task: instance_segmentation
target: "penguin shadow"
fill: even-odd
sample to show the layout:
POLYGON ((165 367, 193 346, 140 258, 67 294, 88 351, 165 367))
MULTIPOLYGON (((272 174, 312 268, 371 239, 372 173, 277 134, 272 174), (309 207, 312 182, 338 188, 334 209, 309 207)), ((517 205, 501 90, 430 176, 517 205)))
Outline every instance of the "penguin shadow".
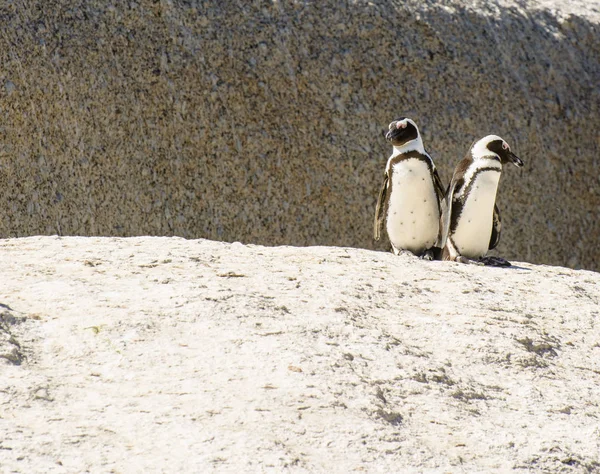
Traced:
POLYGON ((521 266, 515 265, 511 263, 511 265, 506 267, 504 267, 504 269, 509 270, 519 270, 530 271, 533 269, 523 267, 521 266))
MULTIPOLYGON (((463 268, 467 268, 473 265, 482 268, 492 268, 504 271, 514 271, 516 270, 531 271, 532 269, 513 264, 508 261, 508 265, 500 265, 486 264, 474 261, 469 264, 457 262, 449 262, 456 265, 456 269, 451 271, 458 273, 464 273, 458 269, 463 268)), ((446 262, 448 261, 440 260, 439 261, 446 262)))
POLYGON ((531 269, 516 265, 502 258, 498 257, 484 257, 481 261, 481 265, 488 267, 497 268, 505 270, 520 270, 531 271, 531 269))
MULTIPOLYGON (((516 265, 513 264, 509 261, 503 258, 495 256, 487 256, 480 259, 479 261, 475 260, 468 262, 480 266, 496 268, 510 270, 510 269, 517 270, 522 270, 531 271, 531 269, 516 265)), ((433 253, 433 260, 444 261, 442 249, 439 247, 435 246, 431 249, 433 253)), ((465 265, 463 262, 461 265, 465 265)))

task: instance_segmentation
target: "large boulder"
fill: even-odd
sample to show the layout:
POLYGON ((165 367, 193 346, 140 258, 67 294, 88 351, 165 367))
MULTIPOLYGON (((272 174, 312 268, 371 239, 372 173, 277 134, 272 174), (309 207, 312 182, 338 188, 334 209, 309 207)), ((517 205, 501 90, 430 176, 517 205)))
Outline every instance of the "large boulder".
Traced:
POLYGON ((9 328, 23 355, 20 365, 5 357, 0 336, 0 459, 3 472, 31 473, 52 472, 288 472, 292 473, 413 472, 467 472, 596 473, 600 470, 600 311, 600 273, 518 263, 513 268, 501 269, 446 262, 426 262, 410 256, 340 247, 277 248, 173 238, 115 238, 33 237, 0 241, 3 321, 20 319, 9 328))
POLYGON ((225 2, 142 1, 120 2, 55 0, 7 4, 0 8, 3 30, 0 36, 0 236, 42 234, 83 235, 174 235, 267 244, 334 245, 373 248, 371 225, 378 188, 390 149, 379 133, 394 116, 409 115, 416 120, 446 183, 473 140, 493 132, 505 138, 526 164, 524 170, 506 169, 498 194, 505 225, 498 253, 508 258, 594 269, 600 268, 598 170, 600 115, 600 43, 598 2, 578 2, 552 10, 543 3, 450 1, 439 4, 413 1, 225 2))

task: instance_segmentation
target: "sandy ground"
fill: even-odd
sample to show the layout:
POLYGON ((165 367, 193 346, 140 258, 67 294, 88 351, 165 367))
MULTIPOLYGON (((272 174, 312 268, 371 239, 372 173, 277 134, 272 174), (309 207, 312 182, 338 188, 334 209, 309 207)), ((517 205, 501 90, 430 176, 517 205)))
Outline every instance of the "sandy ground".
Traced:
POLYGON ((38 237, 0 241, 0 300, 3 325, 0 346, 0 394, 0 473, 160 472, 471 472, 600 472, 600 273, 518 263, 511 269, 483 268, 350 248, 275 248, 174 238, 78 238, 38 237))

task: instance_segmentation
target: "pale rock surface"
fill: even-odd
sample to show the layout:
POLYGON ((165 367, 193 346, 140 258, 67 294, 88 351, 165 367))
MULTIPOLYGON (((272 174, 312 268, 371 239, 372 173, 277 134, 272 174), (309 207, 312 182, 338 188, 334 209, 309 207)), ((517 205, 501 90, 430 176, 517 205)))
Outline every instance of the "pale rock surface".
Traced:
POLYGON ((503 137, 525 164, 524 168, 505 167, 497 197, 504 227, 497 251, 508 259, 600 271, 600 175, 600 0, 428 0, 369 0, 187 1, 30 0, 1 2, 0 65, 0 239, 38 235, 89 236, 175 236, 268 245, 331 245, 386 250, 387 237, 373 243, 371 228, 377 198, 391 146, 381 135, 392 119, 407 115, 415 120, 445 186, 472 142, 491 133, 503 137))
POLYGON ((0 339, 0 354, 23 355, 0 360, 0 473, 147 472, 388 472, 598 472, 600 468, 600 274, 517 262, 510 270, 441 262, 425 262, 410 256, 341 247, 267 247, 175 238, 81 238, 33 237, 0 241, 0 294, 4 339, 0 339))

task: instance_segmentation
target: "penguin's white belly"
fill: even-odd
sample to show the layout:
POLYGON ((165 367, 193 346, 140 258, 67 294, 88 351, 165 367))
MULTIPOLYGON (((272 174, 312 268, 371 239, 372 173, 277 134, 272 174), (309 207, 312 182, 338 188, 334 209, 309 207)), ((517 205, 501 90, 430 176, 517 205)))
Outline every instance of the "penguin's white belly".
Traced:
POLYGON ((478 175, 467 198, 452 238, 453 243, 460 254, 468 258, 475 259, 482 257, 488 252, 493 222, 493 213, 500 175, 499 171, 485 171, 478 175))
POLYGON ((431 174, 426 163, 417 159, 408 159, 394 165, 391 174, 392 185, 386 222, 386 229, 391 243, 395 251, 399 249, 405 249, 419 255, 433 246, 437 239, 439 227, 439 211, 437 198, 431 174))

